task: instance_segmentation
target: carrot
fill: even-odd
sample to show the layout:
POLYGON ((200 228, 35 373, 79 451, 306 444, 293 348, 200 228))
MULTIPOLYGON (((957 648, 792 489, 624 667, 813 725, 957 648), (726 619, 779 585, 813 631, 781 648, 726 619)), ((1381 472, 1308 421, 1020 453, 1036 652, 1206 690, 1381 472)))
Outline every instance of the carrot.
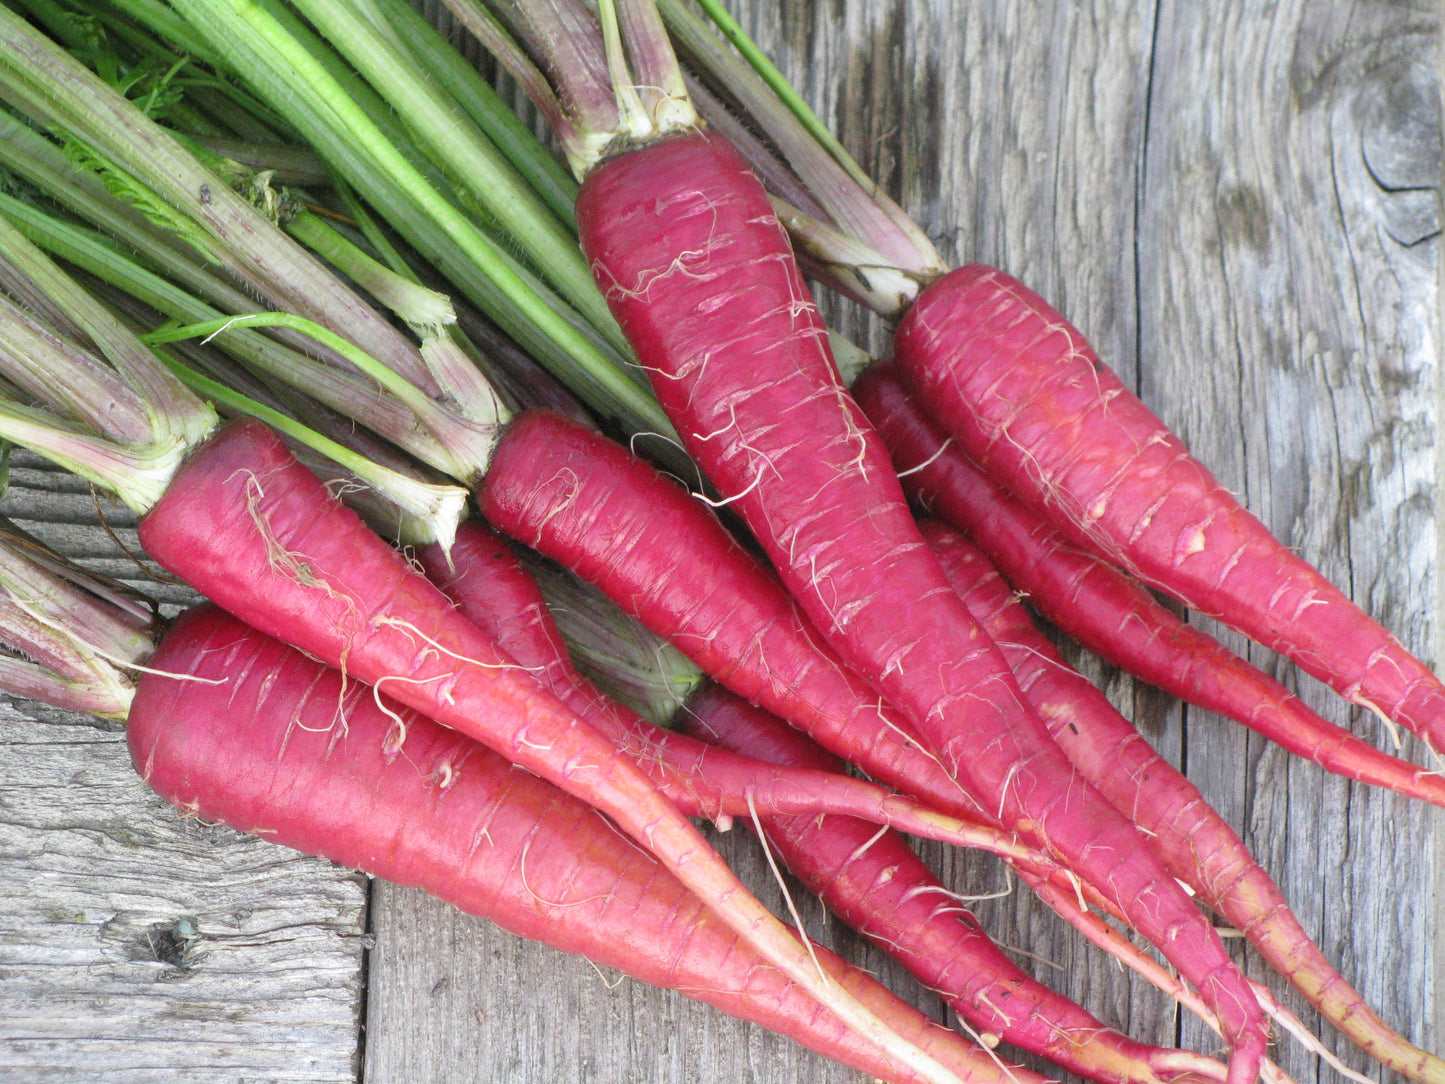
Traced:
MULTIPOLYGON (((721 526, 713 511, 671 479, 596 432, 544 411, 519 416, 499 448, 479 503, 492 522, 547 556, 563 562, 661 639, 669 641, 709 676, 746 700, 755 700, 843 760, 856 764, 876 780, 960 821, 997 820, 979 806, 921 744, 910 723, 877 697, 826 646, 774 577, 721 526), (677 548, 660 551, 636 542, 653 534, 662 520, 677 548)), ((1147 964, 1126 942, 1109 938, 1079 905, 1080 892, 1117 918, 1117 908, 1086 885, 1056 886, 1020 868, 1020 874, 1051 907, 1093 941, 1136 969, 1147 964)))
MULTIPOLYGON (((836 1060, 889 1080, 918 1081, 844 1026, 754 952, 658 862, 622 837, 597 811, 472 741, 254 630, 215 607, 203 606, 184 614, 151 661, 157 671, 142 678, 130 709, 127 736, 134 765, 152 788, 185 812, 433 894, 508 930, 684 994, 785 1034, 836 1060)), ((906 1036, 978 1084, 1009 1078, 1039 1084, 1038 1075, 1002 1063, 934 1023, 819 946, 811 947, 832 980, 851 991, 906 1036)))
POLYGON ((936 522, 924 524, 924 534, 967 605, 1004 651, 1028 696, 1049 723, 1053 737, 1091 783, 1143 828, 1175 876, 1194 887, 1205 904, 1243 933, 1277 971, 1291 982, 1324 1017, 1379 1062, 1418 1081, 1445 1082, 1445 1061, 1413 1046, 1384 1022, 1333 967, 1293 913, 1277 886, 1227 822, 1212 810, 1196 786, 1165 761, 1089 681, 1069 667, 1052 643, 1035 627, 1026 611, 983 552, 952 528, 936 522))
MULTIPOLYGON (((131 329, 13 229, 3 228, 6 279, 17 278, 25 295, 46 299, 45 314, 64 313, 64 330, 78 329, 87 344, 69 342, 61 331, 29 335, 23 351, 0 351, 1 369, 25 374, 22 386, 38 386, 31 371, 45 364, 44 401, 72 412, 70 421, 12 402, 0 402, 0 429, 115 491, 142 516, 140 542, 165 568, 240 615, 373 684, 395 686, 401 699, 490 743, 493 748, 600 807, 710 904, 738 935, 854 1028, 915 1073, 951 1082, 957 1077, 888 1030, 887 1025, 819 972, 806 950, 746 890, 694 827, 633 765, 615 756, 608 742, 539 687, 448 605, 442 595, 353 515, 337 506, 324 486, 288 453, 275 431, 250 420, 215 431, 215 411, 195 397, 131 329)), ((128 126, 140 113, 46 43, 26 37, 26 49, 44 54, 59 79, 81 82, 128 126)), ((425 397, 364 357, 342 338, 323 329, 319 333, 394 392, 421 408, 425 397)), ((205 220, 225 201, 207 194, 209 182, 186 193, 186 206, 205 220)), ((234 403, 233 393, 192 373, 187 378, 234 403)), ((492 425, 474 451, 488 451, 497 437, 492 425)), ((157 154, 173 146, 153 131, 157 154)))
POLYGON ((493 457, 486 486, 478 492, 478 505, 490 524, 567 567, 658 636, 670 642, 714 680, 792 723, 827 749, 892 788, 918 796, 937 809, 961 816, 987 814, 919 743, 910 724, 890 708, 829 649, 773 575, 725 529, 708 506, 666 475, 609 439, 559 415, 535 410, 515 419, 493 457), (644 545, 658 534, 663 522, 670 546, 644 545))
POLYGON ((437 589, 348 510, 333 501, 322 483, 294 459, 271 430, 250 420, 228 424, 186 461, 140 523, 140 544, 163 566, 242 619, 471 737, 604 811, 712 907, 746 942, 854 1028, 919 1075, 954 1081, 954 1075, 887 1030, 886 1025, 825 977, 783 925, 751 896, 693 826, 632 764, 616 756, 609 742, 548 693, 454 609, 437 589))
MULTIPOLYGON (((403 649, 389 644, 383 651, 379 659, 368 659, 368 662, 378 662, 380 667, 379 672, 374 672, 373 676, 377 679, 398 678, 408 682, 418 681, 418 675, 408 674, 404 672, 394 672, 390 663, 400 661, 409 661, 403 649)), ((1204 963, 1196 963, 1187 969, 1197 978, 1209 977, 1210 972, 1227 966, 1224 955, 1218 944, 1206 944, 1204 950, 1204 954, 1207 959, 1204 963)), ((340 641, 331 639, 329 657, 338 662, 350 663, 353 656, 359 651, 358 646, 343 637, 340 641)), ((1157 921, 1151 915, 1149 921, 1153 924, 1151 933, 1158 939, 1162 938, 1166 941, 1173 935, 1172 924, 1175 915, 1167 915, 1157 921)), ((771 926, 765 924, 759 926, 760 931, 770 931, 766 933, 766 938, 772 938, 773 949, 780 954, 780 960, 789 956, 789 951, 779 939, 779 932, 771 926)), ((1235 1020, 1235 1031, 1242 1033, 1247 1030, 1247 1025, 1256 1025, 1257 1041, 1263 1042, 1263 1020, 1259 1019, 1253 1020, 1235 1020)), ((1185 901, 1177 895, 1173 902, 1178 916, 1187 915, 1193 915, 1185 901)), ((1115 826, 1118 839, 1118 843, 1129 837, 1129 827, 1121 822, 1115 826)), ((675 861, 692 852, 685 848, 681 851, 668 848, 668 853, 671 860, 675 861)), ((1139 898, 1140 894, 1133 890, 1137 883, 1132 883, 1124 888, 1123 895, 1132 900, 1139 898)), ((304 568, 295 574, 304 581, 316 576, 314 569, 304 568)), ((1069 789, 1066 785, 1069 781, 1068 779, 1056 780, 1055 793, 1068 793, 1069 789)), ((645 819, 643 814, 638 815, 643 819, 630 822, 641 831, 648 827, 653 822, 645 819)), ((790 957, 792 968, 803 968, 803 963, 801 955, 791 952, 790 957)), ((362 608, 360 594, 352 600, 346 600, 342 596, 342 606, 351 606, 362 608)), ((373 638, 379 640, 388 640, 399 643, 399 637, 390 634, 398 631, 393 629, 389 629, 386 636, 378 636, 373 638)), ((664 82, 660 84, 644 81, 648 85, 661 85, 663 97, 667 97, 670 93, 670 82, 664 82)), ((425 678, 428 682, 435 678, 448 684, 452 681, 433 671, 425 678)), ((418 687, 412 687, 416 689, 416 697, 421 701, 429 700, 425 696, 426 689, 418 687)), ((1211 977, 1211 982, 1220 981, 1226 985, 1234 980, 1228 974, 1221 971, 1224 976, 1218 981, 1211 977)), ((553 772, 566 776, 566 766, 553 765, 553 772)), ((503 744, 512 744, 517 738, 516 734, 510 734, 503 739, 503 744)), ((678 116, 675 110, 663 110, 663 116, 674 117, 678 116)), ((723 880, 717 880, 712 887, 719 889, 727 883, 723 880)), ((636 779, 632 779, 624 789, 629 789, 641 781, 636 779)), ((1054 828, 1048 833, 1057 838, 1060 834, 1058 828, 1054 828)), ((799 981, 812 981, 805 978, 796 969, 794 974, 798 974, 799 981)), ((1104 873, 1113 874, 1113 870, 1100 870, 1097 875, 1102 877, 1104 873)), ((1215 996, 1212 986, 1206 986, 1210 997, 1215 996)), ((420 646, 418 642, 412 642, 413 654, 420 646)), ((748 927, 741 920, 739 915, 740 923, 737 928, 743 929, 748 927)), ((715 872, 722 873, 714 866, 704 863, 715 872)), ((1000 778, 1013 778, 1013 770, 1010 769, 1009 775, 1000 778)), ((293 620, 293 613, 287 613, 286 617, 293 620)), ((1178 955, 1190 955, 1186 952, 1180 951, 1178 955)), ((280 548, 285 549, 286 543, 280 543, 280 548)), ((1139 924, 1150 928, 1146 921, 1139 924)), ((448 645, 440 650, 451 650, 448 645)), ((864 1022, 860 1019, 856 1021, 862 1026, 864 1022)), ((709 895, 709 898, 716 899, 719 897, 709 895)), ((406 617, 401 617, 403 621, 410 620, 406 617)), ((551 741, 551 735, 544 740, 551 741)), ((1137 922, 1143 916, 1136 916, 1137 922)), ((760 932, 759 937, 764 937, 764 933, 760 932)), ((660 835, 669 835, 669 833, 660 833, 660 835)), ((1150 872, 1151 877, 1157 872, 1150 872)), ((360 652, 363 656, 367 652, 360 652)), ((750 908, 744 907, 744 911, 750 908)), ((329 591, 335 588, 328 588, 329 591)), ((469 682, 462 682, 463 685, 469 682)), ((449 692, 449 688, 444 690, 449 692)), ((627 822, 625 817, 623 822, 627 822)), ((701 885, 698 886, 701 891, 701 885)))
MULTIPOLYGON (((849 999, 833 995, 783 929, 750 899, 694 832, 637 773, 608 757, 600 739, 528 682, 504 656, 437 607, 437 596, 419 589, 383 558, 366 555, 354 524, 334 517, 312 481, 294 479, 293 465, 265 431, 253 425, 229 428, 166 481, 163 493, 136 503, 148 509, 140 534, 154 557, 222 600, 351 672, 399 688, 401 697, 457 725, 472 726, 517 760, 586 795, 654 851, 765 955, 861 1031, 924 1073, 934 1068, 910 1048, 893 1042, 885 1027, 849 999)), ((208 187, 184 193, 184 203, 209 202, 208 187)), ((1155 924, 1154 934, 1177 932, 1168 914, 1155 924)), ((1232 971, 1215 980, 1206 963, 1194 971, 1227 987, 1232 971)), ((1245 1019, 1232 1029, 1242 1035, 1252 1021, 1245 1019)))
POLYGON ((1217 938, 1188 900, 1145 852, 1131 827, 1081 786, 1028 710, 1002 661, 962 610, 918 536, 885 452, 840 383, 826 344, 826 334, 762 189, 730 147, 708 136, 682 134, 605 161, 586 176, 577 205, 581 237, 605 294, 688 451, 759 539, 790 592, 836 652, 902 712, 974 797, 1008 824, 1024 824, 1087 878, 1117 894, 1138 929, 1163 949, 1230 1021, 1231 1038, 1242 1050, 1239 1074, 1251 1079, 1265 1040, 1264 1023, 1217 938), (1105 855, 1121 857, 1114 869, 1100 869, 1105 855))
MULTIPOLYGON (((794 874, 848 924, 903 963, 928 988, 940 994, 985 1041, 1001 1040, 1049 1059, 1069 1072, 1100 1082, 1222 1079, 1224 1067, 1211 1059, 1185 1051, 1156 1048, 1132 1040, 1030 977, 993 943, 971 912, 946 889, 900 836, 854 818, 828 817, 762 817, 761 826, 767 843, 794 874)), ((727 750, 798 767, 829 771, 837 762, 802 734, 712 683, 693 693, 677 716, 680 728, 727 750)))
POLYGON ((1060 874, 1054 861, 978 818, 961 819, 930 810, 913 799, 843 774, 835 763, 820 770, 787 767, 778 763, 741 756, 647 722, 631 709, 605 695, 575 668, 536 578, 522 566, 506 542, 480 522, 463 523, 450 550, 432 544, 416 554, 428 577, 513 660, 549 691, 614 743, 619 753, 630 759, 689 817, 704 817, 725 825, 735 816, 840 814, 934 840, 989 851, 1042 876, 1060 874))
MULTIPOLYGON (((830 651, 778 582, 723 527, 710 509, 672 480, 605 437, 558 416, 533 411, 515 421, 494 457, 487 485, 479 494, 482 509, 494 525, 570 568, 652 632, 673 644, 722 686, 784 718, 841 759, 857 765, 875 779, 961 820, 998 819, 972 799, 922 744, 911 724, 882 701, 830 651), (639 542, 656 534, 660 520, 676 545, 660 549, 639 542)), ((1089 939, 1138 969, 1145 962, 1078 909, 1079 887, 1060 888, 1020 871, 1030 887, 1089 939)), ((1117 917, 1117 906, 1095 894, 1093 902, 1117 917)))
MULTIPOLYGON (((981 813, 937 762, 920 747, 907 721, 892 713, 827 650, 775 581, 722 527, 707 505, 613 442, 564 418, 533 412, 513 426, 494 459, 491 481, 481 494, 484 509, 496 522, 550 556, 562 558, 660 637, 670 640, 702 668, 718 666, 716 676, 741 697, 758 699, 776 714, 785 713, 817 742, 891 786, 961 820, 981 813), (660 554, 634 542, 652 533, 662 518, 679 551, 660 554)), ((1109 952, 1173 997, 1188 1000, 1190 995, 1094 915, 1080 910, 1078 889, 1035 876, 1024 867, 1019 874, 1041 899, 1097 946, 1109 952)), ((1092 900, 1109 911, 1108 901, 1092 900)))
POLYGON ((1445 777, 1381 751, 1308 709, 1296 695, 1227 649, 1206 632, 1184 622, 1135 581, 1101 558, 1071 543, 1037 513, 1013 497, 974 464, 925 411, 903 385, 893 364, 876 362, 852 385, 855 397, 888 446, 909 498, 929 513, 965 532, 1042 616, 1104 660, 1181 699, 1234 720, 1331 772, 1439 805, 1445 805, 1445 777))
MULTIPOLYGON (((730 811, 796 827, 790 835, 821 836, 815 856, 803 843, 783 847, 783 858, 834 910, 884 946, 916 946, 917 953, 902 953, 911 969, 933 990, 956 993, 953 1003, 975 1026, 1086 1075, 1107 1080, 1157 1080, 1180 1072, 1223 1077, 1220 1063, 1181 1051, 1153 1050, 1106 1028, 1077 1006, 1034 982, 1016 967, 965 912, 966 925, 956 929, 952 905, 938 915, 932 911, 946 895, 897 836, 877 831, 882 818, 830 815, 821 788, 806 788, 808 778, 836 779, 840 764, 798 731, 709 680, 696 685, 674 717, 681 732, 651 739, 654 747, 695 749, 683 788, 684 796, 698 787, 698 774, 714 778, 718 761, 786 766, 809 793, 807 815, 778 818, 747 790, 747 805, 734 799, 730 811), (850 858, 889 871, 888 900, 860 899, 846 891, 854 876, 840 869, 850 858)), ((646 727, 617 702, 605 697, 576 671, 538 582, 495 534, 474 522, 463 526, 449 555, 432 546, 418 554, 423 566, 465 613, 604 733, 618 733, 624 742, 646 727)), ((691 815, 700 809, 695 800, 681 805, 691 815)), ((574 596, 572 607, 587 606, 587 599, 574 596)), ((585 654, 594 646, 584 642, 574 645, 585 654)))
POLYGON ((1002 485, 1033 507, 1076 544, 1108 559, 1144 581, 1287 656, 1353 704, 1368 708, 1420 735, 1435 752, 1445 751, 1445 688, 1430 670, 1311 566, 1274 538, 1187 450, 1181 441, 1103 364, 1079 332, 1035 293, 1000 270, 972 265, 952 272, 923 291, 898 329, 895 344, 899 371, 961 448, 1002 485))

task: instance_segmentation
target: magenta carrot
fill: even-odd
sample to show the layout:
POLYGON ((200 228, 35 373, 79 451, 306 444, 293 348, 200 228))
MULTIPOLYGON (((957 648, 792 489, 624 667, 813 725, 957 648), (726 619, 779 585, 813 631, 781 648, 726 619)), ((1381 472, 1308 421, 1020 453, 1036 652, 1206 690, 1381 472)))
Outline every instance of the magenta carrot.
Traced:
POLYGON ((446 725, 452 726, 605 812, 711 906, 743 939, 852 1027, 919 1075, 955 1081, 953 1074, 889 1031, 886 1025, 823 975, 788 930, 750 895, 689 821, 597 732, 549 694, 450 605, 431 583, 330 495, 322 484, 293 458, 270 430, 252 421, 228 425, 188 458, 140 524, 140 542, 156 561, 259 630, 283 639, 446 725))
MULTIPOLYGON (((971 913, 943 886, 900 836, 854 818, 832 817, 762 817, 767 842, 783 862, 844 921, 903 963, 926 987, 940 994, 977 1033, 1050 1059, 1065 1070, 1095 1081, 1110 1083, 1223 1079, 1224 1065, 1198 1054, 1146 1046, 1103 1024, 1074 1003, 1035 981, 992 942, 971 913)), ((828 770, 836 763, 804 735, 714 684, 702 686, 677 715, 680 728, 731 751, 798 767, 828 770)))
MULTIPOLYGON (((807 950, 742 885, 692 824, 598 733, 544 690, 452 607, 424 576, 332 498, 330 491, 290 454, 275 431, 252 420, 213 430, 216 418, 209 406, 194 398, 120 320, 10 227, 4 228, 7 271, 25 290, 66 312, 65 325, 106 351, 102 358, 52 328, 31 337, 22 354, 0 350, 1 369, 49 363, 48 378, 72 420, 6 403, 2 429, 117 493, 142 516, 139 541, 162 566, 244 619, 375 686, 395 688, 399 699, 467 733, 602 810, 692 889, 748 944, 865 1038, 916 1075, 954 1083, 956 1075, 901 1038, 818 969, 807 950), (138 408, 116 418, 116 403, 138 408)), ((208 392, 236 400, 227 390, 204 380, 208 392)))
MULTIPOLYGON (((971 799, 933 756, 922 748, 910 723, 887 706, 830 651, 778 583, 722 526, 709 508, 671 479, 609 440, 560 416, 531 412, 515 421, 498 450, 479 502, 492 523, 580 575, 660 638, 666 639, 727 688, 792 723, 826 749, 890 787, 960 819, 995 818, 971 799)), ((1092 940, 1118 954, 1128 947, 1105 939, 1077 906, 1078 889, 1055 891, 1032 879, 1029 884, 1092 940)))
POLYGON ((887 444, 908 496, 931 514, 969 534, 1009 581, 1046 619, 1105 660, 1186 701, 1238 721, 1294 753, 1340 775, 1445 806, 1445 777, 1383 752, 1308 709, 1296 695, 1224 647, 1209 634, 1182 621, 1139 584, 1111 564, 1071 543, 1045 520, 983 473, 926 413, 901 382, 894 365, 881 362, 869 367, 853 385, 854 395, 887 444))
POLYGON ((602 289, 689 453, 758 538, 788 590, 837 654, 906 716, 953 776, 1007 825, 1020 825, 1102 890, 1116 894, 1131 923, 1170 957, 1223 1015, 1239 1055, 1236 1084, 1254 1077, 1266 1040, 1266 1023, 1214 931, 1142 846, 1134 828, 1082 785, 1026 706, 1001 658, 958 603, 915 528, 885 450, 842 386, 827 348, 826 333, 764 192, 731 147, 704 135, 678 135, 605 161, 586 176, 577 205, 581 237, 602 289))
POLYGON ((572 570, 723 685, 791 722, 837 756, 858 765, 881 783, 923 799, 938 810, 966 817, 983 812, 912 735, 912 726, 892 711, 832 653, 773 576, 724 529, 710 508, 676 482, 616 443, 559 415, 534 410, 516 418, 494 455, 486 484, 478 493, 479 507, 492 525, 572 570))
POLYGON ((1388 1026, 1332 966, 1290 909, 1281 892, 1226 821, 1213 811, 1197 788, 1162 757, 1086 678, 1070 668, 1049 640, 1034 625, 1021 603, 981 550, 954 529, 932 521, 922 531, 970 609, 999 644, 1058 743, 1090 782, 1141 826, 1174 875, 1194 887, 1205 904, 1242 932, 1281 975, 1290 981, 1325 1018, 1379 1062, 1418 1081, 1445 1084, 1445 1061, 1413 1046, 1388 1026))
POLYGON ((924 290, 897 331, 896 360, 905 380, 961 446, 988 474, 1041 513, 1066 536, 1201 612, 1211 615, 1287 656, 1349 701, 1392 719, 1424 738, 1436 752, 1445 752, 1445 687, 1427 667, 1246 511, 1143 403, 1103 364, 1079 332, 1035 293, 1000 270, 972 265, 952 272, 924 290))
MULTIPOLYGON (((576 953, 655 985, 671 988, 792 1037, 823 1054, 874 1075, 911 1083, 918 1080, 882 1057, 744 944, 656 860, 626 840, 594 809, 457 733, 383 697, 211 606, 187 612, 165 639, 141 683, 129 713, 128 740, 135 767, 153 788, 184 811, 401 884, 416 886, 519 935, 576 953)), ((910 1039, 978 1084, 1013 1079, 1039 1084, 1037 1075, 1008 1066, 933 1023, 855 969, 815 945, 814 950, 832 979, 847 988, 910 1039)))
MULTIPOLYGON (((481 505, 494 523, 573 570, 743 698, 757 701, 794 724, 824 747, 898 791, 918 798, 937 810, 968 821, 981 813, 939 763, 920 747, 909 723, 891 711, 830 653, 778 584, 722 527, 707 505, 612 441, 560 417, 535 412, 517 420, 497 453, 481 505), (643 546, 637 540, 664 536, 668 545, 643 546)), ((1150 960, 1093 915, 1079 909, 1080 890, 1096 905, 1117 916, 1117 911, 1085 886, 1061 886, 1020 871, 1032 890, 1091 941, 1173 996, 1188 998, 1150 960)))
MULTIPOLYGON (((488 531, 475 524, 462 526, 449 559, 433 549, 421 552, 422 562, 463 611, 562 696, 564 692, 579 711, 606 732, 620 733, 624 742, 635 728, 632 724, 619 726, 620 706, 599 694, 574 669, 536 581, 488 531)), ((1218 1027, 1207 1008, 1161 968, 1092 913, 1080 910, 1080 892, 1107 908, 1108 901, 1099 901, 1084 885, 1061 883, 1057 876, 1040 876, 1038 857, 1027 855, 1022 863, 1012 848, 988 847, 1013 860, 1022 877, 1039 896, 1094 943, 1218 1027)), ((687 702, 711 718, 729 710, 751 718, 759 713, 809 746, 808 738, 710 681, 687 702)), ((877 745, 904 744, 902 735, 885 727, 876 734, 877 745)), ((1194 1054, 1169 1055, 1161 1063, 1178 1067, 1197 1058, 1194 1054)), ((696 762, 714 764, 729 753, 712 747, 710 757, 696 756, 696 762)), ((831 779, 830 763, 821 752, 802 759, 817 761, 831 779)), ((687 801, 697 784, 684 780, 679 790, 687 801)), ((807 800, 813 814, 824 808, 814 793, 807 800)), ((756 808, 739 808, 737 812, 756 815, 756 808)), ((745 784, 731 788, 749 794, 745 784)), ((585 652, 588 645, 579 643, 573 646, 585 652)))
POLYGON ((912 799, 842 774, 835 763, 817 771, 741 756, 649 723, 624 705, 602 693, 575 668, 538 583, 501 538, 476 521, 463 524, 449 553, 434 544, 416 554, 430 579, 517 664, 614 743, 619 753, 632 759, 687 816, 722 821, 759 814, 840 814, 938 841, 986 850, 1041 876, 1060 875, 1055 862, 989 823, 974 819, 963 820, 931 810, 912 799))

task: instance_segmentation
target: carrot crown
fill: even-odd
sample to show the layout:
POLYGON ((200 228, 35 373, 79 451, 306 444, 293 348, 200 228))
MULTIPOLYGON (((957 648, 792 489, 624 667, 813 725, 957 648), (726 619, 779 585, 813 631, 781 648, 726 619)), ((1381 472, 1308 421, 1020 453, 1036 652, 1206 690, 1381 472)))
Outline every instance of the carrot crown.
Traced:
POLYGON ((129 669, 144 662, 153 653, 156 624, 155 604, 124 585, 89 572, 57 554, 7 520, 0 518, 0 689, 64 708, 115 719, 125 719, 134 691, 129 669))
POLYGON ((506 27, 475 0, 447 0, 449 9, 514 76, 552 127, 575 176, 582 179, 595 165, 623 151, 680 132, 695 130, 703 123, 692 103, 664 24, 652 0, 601 0, 594 11, 576 0, 553 3, 521 3, 510 14, 506 27))

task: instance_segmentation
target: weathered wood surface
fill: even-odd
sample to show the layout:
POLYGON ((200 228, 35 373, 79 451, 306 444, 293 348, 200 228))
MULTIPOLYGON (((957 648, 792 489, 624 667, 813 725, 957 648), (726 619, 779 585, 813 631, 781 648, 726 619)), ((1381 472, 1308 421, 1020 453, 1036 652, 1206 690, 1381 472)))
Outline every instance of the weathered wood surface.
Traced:
MULTIPOLYGON (((69 713, 6 702, 0 722, 5 769, 0 776, 0 1080, 20 1082, 345 1082, 357 1079, 368 887, 361 876, 221 827, 183 818, 146 788, 130 765, 122 727, 69 713)), ((54 469, 16 468, 0 509, 54 547, 109 575, 135 583, 173 608, 196 598, 188 589, 160 584, 125 555, 98 524, 97 505, 84 485, 54 469)), ((107 504, 104 515, 131 554, 138 552, 127 511, 107 504)))
MULTIPOLYGON (((1439 11, 1432 2, 1131 3, 1082 0, 834 0, 828 3, 739 1, 737 11, 848 144, 957 261, 988 260, 1019 274, 1057 304, 1258 515, 1427 658, 1438 658, 1440 521, 1434 436, 1439 413, 1439 11)), ((354 876, 175 818, 132 781, 116 731, 19 706, 3 715, 7 762, 0 793, 0 1079, 458 1081, 830 1081, 861 1079, 758 1030, 508 936, 405 890, 376 886, 370 911, 354 876), (189 917, 200 934, 189 957, 177 957, 155 938, 189 917)), ((1092 667, 1118 701, 1244 834, 1322 947, 1388 1020, 1427 1049, 1445 1049, 1445 938, 1438 918, 1445 875, 1445 817, 1323 776, 1223 723, 1092 667)), ((1214 1039, 1084 948, 1017 892, 976 905, 987 925, 1045 978, 1139 1038, 1215 1050, 1214 1039)), ((25 472, 0 507, 113 572, 129 569, 97 530, 87 497, 52 497, 56 475, 25 472)), ((1386 735, 1257 649, 1253 657, 1329 717, 1386 735)), ((1354 1068, 1380 1078, 1242 948, 1238 955, 1354 1068)), ((992 868, 925 849, 963 893, 986 894, 1002 884, 992 868)), ((907 991, 897 971, 806 907, 817 932, 907 991)), ((769 902, 777 900, 754 846, 731 836, 721 842, 769 902)), ((1287 1039, 1277 1056, 1296 1081, 1341 1079, 1287 1039)), ((936 997, 905 994, 942 1016, 936 997)))

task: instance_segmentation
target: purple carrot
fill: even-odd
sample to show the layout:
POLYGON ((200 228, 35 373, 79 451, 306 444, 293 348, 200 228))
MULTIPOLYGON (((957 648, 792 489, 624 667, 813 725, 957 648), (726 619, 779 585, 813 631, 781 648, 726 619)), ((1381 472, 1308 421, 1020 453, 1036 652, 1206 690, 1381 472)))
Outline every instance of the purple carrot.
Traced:
POLYGON ((1418 1081, 1445 1083, 1445 1061, 1413 1046, 1384 1022, 1332 966, 1292 912, 1279 889, 1226 821, 1213 811, 1199 790, 1161 756, 1088 680, 1069 667, 1051 643, 1033 624, 1028 614, 986 555, 957 531, 939 522, 924 523, 924 534, 967 605, 1000 646, 1019 676, 1021 686, 1049 725, 1054 738, 1087 779, 1139 825, 1174 875, 1194 888, 1203 902, 1244 934, 1273 968, 1292 983, 1324 1017, 1377 1061, 1418 1081))
POLYGON ((1318 572, 1271 535, 1101 361, 1078 331, 1034 292, 996 268, 970 266, 951 272, 928 287, 915 302, 895 335, 896 362, 906 383, 974 461, 1075 543, 1109 560, 1146 582, 1287 656, 1349 701, 1396 721, 1445 754, 1445 688, 1432 672, 1318 572))
POLYGON ((988 477, 930 417, 901 381, 894 365, 876 362, 854 383, 854 395, 886 442, 909 497, 933 515, 966 532, 986 552, 1011 585, 1048 620, 1104 660, 1184 700, 1242 723, 1284 748, 1335 773, 1439 805, 1445 805, 1445 777, 1385 753, 1311 711, 1296 695, 1227 649, 1207 633, 1182 621, 1139 584, 1108 562, 1070 542, 1039 515, 988 477))

